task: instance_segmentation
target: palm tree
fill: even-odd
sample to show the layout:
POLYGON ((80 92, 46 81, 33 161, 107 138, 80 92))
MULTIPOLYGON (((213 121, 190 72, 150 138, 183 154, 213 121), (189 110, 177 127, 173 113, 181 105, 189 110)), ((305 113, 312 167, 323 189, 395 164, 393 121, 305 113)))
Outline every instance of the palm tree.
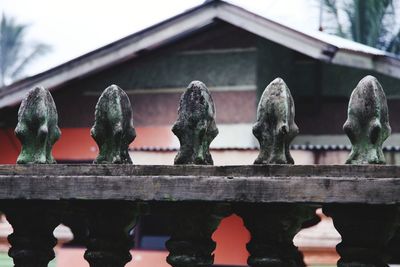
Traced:
POLYGON ((327 29, 330 32, 345 38, 393 53, 400 54, 400 32, 397 26, 396 15, 396 5, 399 4, 399 0, 321 0, 324 10, 328 12, 332 27, 327 29))
POLYGON ((14 18, 7 16, 3 13, 0 23, 0 88, 10 82, 14 81, 22 76, 27 66, 40 56, 48 52, 51 48, 47 45, 42 43, 28 44, 25 37, 29 25, 17 23, 14 18))

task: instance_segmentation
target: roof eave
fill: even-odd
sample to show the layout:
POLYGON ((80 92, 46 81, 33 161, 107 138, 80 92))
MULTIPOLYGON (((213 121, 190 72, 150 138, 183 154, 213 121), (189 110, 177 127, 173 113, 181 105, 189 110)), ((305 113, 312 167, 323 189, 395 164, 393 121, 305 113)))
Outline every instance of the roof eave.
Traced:
POLYGON ((400 61, 393 56, 387 55, 377 55, 354 51, 343 49, 338 49, 332 61, 333 64, 352 67, 369 70, 375 71, 382 74, 395 78, 400 79, 400 61))
POLYGON ((210 1, 156 25, 105 46, 50 70, 8 86, 0 94, 0 108, 19 103, 30 88, 40 85, 52 90, 65 83, 99 71, 110 66, 134 57, 142 51, 154 49, 203 27, 209 25, 218 19, 243 29, 249 32, 282 45, 318 60, 340 65, 373 70, 396 78, 400 78, 400 62, 397 58, 386 55, 376 55, 363 52, 341 49, 329 43, 276 22, 257 15, 237 6, 221 1, 210 1))
POLYGON ((216 6, 217 12, 217 17, 222 20, 233 25, 259 36, 280 44, 288 48, 322 61, 331 61, 332 58, 337 48, 334 46, 302 33, 271 20, 265 18, 257 15, 239 7, 226 3, 216 6))
POLYGON ((213 5, 205 5, 203 8, 194 10, 190 14, 182 15, 173 20, 170 20, 159 27, 151 27, 148 31, 144 31, 139 35, 133 36, 126 45, 118 45, 118 47, 113 47, 107 46, 107 49, 99 49, 97 54, 92 52, 79 58, 79 60, 74 60, 58 66, 56 74, 52 69, 43 73, 37 77, 32 77, 9 86, 5 88, 2 95, 0 93, 0 108, 15 104, 21 101, 28 90, 36 86, 40 85, 50 89, 50 90, 65 82, 81 77, 99 70, 100 67, 110 65, 128 58, 134 57, 136 53, 145 50, 153 49, 164 44, 180 35, 199 29, 213 22, 216 17, 216 10, 213 5))

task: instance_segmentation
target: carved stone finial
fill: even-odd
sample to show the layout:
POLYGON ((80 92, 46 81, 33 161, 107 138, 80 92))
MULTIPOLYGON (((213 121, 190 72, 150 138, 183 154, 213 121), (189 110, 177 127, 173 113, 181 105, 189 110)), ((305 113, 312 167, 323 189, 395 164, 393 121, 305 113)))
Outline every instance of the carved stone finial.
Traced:
POLYGON ((294 102, 289 89, 284 81, 280 78, 277 78, 267 86, 262 95, 257 110, 257 121, 253 128, 253 133, 260 143, 260 152, 254 164, 294 164, 294 160, 291 156, 289 149, 290 144, 299 131, 297 126, 294 121, 295 113, 294 102))
POLYGON ((61 134, 58 124, 58 115, 54 101, 49 91, 42 87, 37 87, 30 90, 22 102, 18 112, 18 123, 15 129, 15 133, 22 145, 22 149, 17 160, 17 164, 39 163, 45 164, 56 163, 52 155, 52 148, 54 144, 59 138, 61 134))
MULTIPOLYGON (((167 262, 174 267, 189 267, 193 266, 204 267, 212 266, 214 259, 213 252, 217 244, 210 238, 223 217, 227 216, 230 211, 230 207, 220 203, 211 205, 202 203, 181 203, 171 210, 173 219, 172 228, 171 239, 167 241, 166 246, 170 253, 167 258, 167 262)), ((218 131, 215 121, 215 109, 213 100, 206 86, 201 81, 193 81, 189 85, 186 91, 181 97, 178 112, 178 118, 172 129, 173 133, 178 137, 181 145, 180 150, 174 161, 175 164, 194 164, 203 165, 207 164, 212 165, 213 161, 209 149, 210 144, 217 135, 218 131)))
MULTIPOLYGON (((130 247, 129 236, 129 231, 135 226, 138 213, 129 203, 107 203, 100 206, 91 203, 87 205, 88 210, 87 214, 88 230, 89 234, 87 248, 84 257, 89 263, 90 267, 110 267, 108 266, 122 267, 126 265, 132 258, 129 252, 130 247)), ((98 145, 99 149, 99 154, 94 162, 100 164, 104 163, 123 164, 132 163, 128 150, 129 144, 136 138, 136 134, 133 124, 131 103, 127 95, 122 89, 115 85, 111 85, 103 91, 96 105, 95 116, 95 123, 91 130, 91 134, 98 145)))
POLYGON ((123 164, 132 163, 131 159, 128 152, 128 146, 136 138, 136 133, 133 124, 131 103, 126 93, 122 89, 115 85, 111 85, 103 91, 96 105, 95 114, 95 123, 91 130, 91 135, 96 142, 99 148, 99 154, 94 162, 98 164, 109 163, 123 164))
MULTIPOLYGON (((264 204, 238 205, 236 212, 241 215, 247 228, 251 234, 251 239, 247 245, 247 248, 250 254, 248 261, 249 266, 254 267, 272 266, 281 267, 304 267, 303 256, 294 245, 292 241, 294 237, 301 229, 303 223, 312 219, 315 215, 315 209, 304 205, 264 204)), ((257 110, 257 121, 253 128, 253 133, 260 143, 260 152, 254 164, 294 164, 294 161, 290 154, 289 147, 292 140, 298 133, 298 128, 294 121, 295 112, 294 107, 294 102, 289 89, 285 83, 281 78, 277 78, 267 86, 262 95, 257 110)))
POLYGON ((180 150, 175 158, 174 163, 177 164, 214 164, 209 150, 209 146, 213 139, 217 136, 218 132, 215 121, 215 109, 213 100, 205 84, 199 81, 192 81, 185 92, 181 97, 180 104, 178 111, 178 118, 172 129, 173 133, 178 137, 181 145, 180 150))
POLYGON ((343 127, 344 131, 348 136, 352 144, 352 150, 346 162, 348 164, 384 164, 385 160, 382 149, 382 144, 391 133, 391 129, 389 122, 387 102, 385 94, 380 84, 376 78, 372 76, 365 76, 358 84, 351 95, 348 108, 348 117, 343 127))
MULTIPOLYGON (((387 245, 398 227, 398 211, 396 205, 377 205, 355 204, 350 205, 326 204, 323 208, 323 212, 327 215, 333 218, 333 222, 335 227, 342 237, 342 241, 335 247, 340 257, 337 266, 342 267, 354 266, 361 267, 387 267, 387 245)), ((348 117, 343 127, 352 144, 352 150, 346 162, 348 164, 384 164, 385 160, 382 149, 382 144, 390 134, 391 130, 389 123, 387 101, 383 90, 380 84, 374 76, 366 76, 361 80, 353 91, 350 98, 348 109, 348 117)))

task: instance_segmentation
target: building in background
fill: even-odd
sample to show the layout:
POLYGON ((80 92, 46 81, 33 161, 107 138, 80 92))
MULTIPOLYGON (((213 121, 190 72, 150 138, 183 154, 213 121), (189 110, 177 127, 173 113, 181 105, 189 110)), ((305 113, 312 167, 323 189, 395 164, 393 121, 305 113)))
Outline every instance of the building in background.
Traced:
MULTIPOLYGON (((0 90, 0 143, 2 148, 0 163, 14 163, 21 147, 13 134, 19 104, 28 90, 37 85, 42 85, 51 91, 57 106, 62 137, 54 147, 54 155, 59 163, 73 163, 92 162, 99 151, 89 132, 93 124, 95 104, 102 91, 111 84, 116 84, 126 91, 133 105, 137 137, 130 147, 134 164, 172 164, 179 143, 170 130, 176 116, 180 96, 191 80, 201 80, 209 87, 216 106, 219 134, 211 145, 215 165, 252 164, 258 153, 258 144, 252 134, 252 125, 255 121, 257 104, 259 97, 268 83, 277 77, 284 78, 291 91, 296 105, 296 122, 300 129, 300 135, 293 141, 292 148, 296 164, 342 164, 348 155, 349 143, 342 130, 342 126, 347 116, 347 104, 351 91, 364 76, 370 74, 376 76, 381 83, 387 95, 390 115, 400 112, 400 91, 397 87, 400 76, 400 60, 392 55, 370 47, 320 32, 306 32, 283 25, 222 1, 208 1, 201 5, 160 23, 42 73, 22 80, 0 90)), ((249 235, 238 216, 232 216, 224 220, 214 236, 218 242, 216 254, 216 264, 227 265, 245 265, 247 254, 245 247, 249 235)), ((334 263, 337 257, 333 246, 340 240, 326 217, 314 230, 307 229, 295 240, 304 252, 309 263, 320 264, 334 263)), ((147 217, 137 228, 135 246, 139 251, 135 253, 136 266, 148 266, 145 258, 158 259, 166 256, 163 245, 166 238, 168 219, 147 217)), ((397 163, 400 140, 400 123, 391 117, 393 134, 385 144, 389 163, 397 163)), ((60 249, 59 256, 71 253, 83 254, 83 249, 60 249)))

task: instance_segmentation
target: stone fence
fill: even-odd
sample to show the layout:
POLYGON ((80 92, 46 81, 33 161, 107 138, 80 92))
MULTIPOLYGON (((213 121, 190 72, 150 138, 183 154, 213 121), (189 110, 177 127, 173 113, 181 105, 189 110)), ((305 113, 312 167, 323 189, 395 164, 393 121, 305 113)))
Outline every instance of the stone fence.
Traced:
POLYGON ((136 136, 132 118, 132 109, 128 96, 118 86, 112 85, 103 92, 96 105, 95 120, 91 133, 99 148, 99 153, 93 164, 56 164, 51 152, 53 144, 61 137, 56 106, 49 91, 41 87, 33 88, 23 101, 18 113, 18 122, 15 132, 23 147, 15 165, 0 165, 0 207, 15 230, 8 238, 11 246, 9 253, 17 267, 45 267, 54 256, 53 248, 57 241, 52 233, 67 215, 88 232, 85 256, 91 267, 121 267, 131 260, 129 233, 135 226, 138 219, 146 214, 172 215, 171 238, 165 243, 170 255, 165 259, 173 267, 204 267, 213 265, 213 252, 216 246, 211 236, 222 219, 233 213, 240 215, 252 236, 247 248, 249 252, 248 265, 256 267, 296 267, 305 266, 302 255, 293 244, 293 237, 309 222, 315 219, 315 210, 321 206, 325 214, 331 217, 343 241, 336 247, 340 257, 338 267, 386 267, 392 254, 400 251, 391 240, 397 236, 400 196, 400 166, 386 166, 381 146, 390 133, 386 97, 380 84, 373 76, 366 76, 355 88, 349 101, 348 118, 343 127, 352 144, 352 150, 345 165, 332 166, 322 165, 295 165, 289 151, 290 143, 300 130, 295 122, 294 101, 283 79, 277 78, 268 85, 260 100, 253 132, 260 144, 260 152, 252 166, 215 166, 208 147, 218 133, 215 117, 215 107, 210 93, 202 81, 191 82, 180 100, 177 120, 172 129, 181 145, 173 166, 133 165, 127 149, 136 136))

